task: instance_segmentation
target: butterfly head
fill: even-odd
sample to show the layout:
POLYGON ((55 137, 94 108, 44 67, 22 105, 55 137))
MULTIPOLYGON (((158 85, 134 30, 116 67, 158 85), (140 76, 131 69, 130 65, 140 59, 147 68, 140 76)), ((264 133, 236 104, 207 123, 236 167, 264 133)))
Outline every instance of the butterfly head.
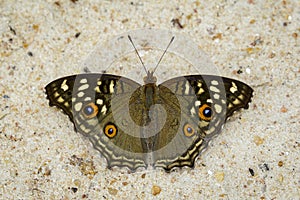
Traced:
POLYGON ((155 84, 157 81, 157 79, 154 75, 154 71, 147 71, 147 76, 143 79, 145 84, 155 84))

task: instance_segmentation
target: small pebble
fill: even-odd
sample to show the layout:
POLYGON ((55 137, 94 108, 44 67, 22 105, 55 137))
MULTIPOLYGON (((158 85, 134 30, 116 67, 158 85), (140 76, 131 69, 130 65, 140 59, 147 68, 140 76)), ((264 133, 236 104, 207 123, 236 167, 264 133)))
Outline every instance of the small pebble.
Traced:
POLYGON ((282 113, 286 113, 288 111, 286 107, 283 105, 280 110, 282 113))
POLYGON ((159 194, 160 194, 161 190, 162 189, 158 186, 154 185, 152 188, 152 194, 155 196, 159 194))
POLYGON ((255 174, 253 169, 249 168, 249 171, 251 175, 252 176, 256 175, 255 174))
POLYGON ((215 178, 218 182, 222 182, 224 179, 224 174, 225 176, 224 172, 220 171, 215 173, 215 178))
POLYGON ((260 137, 256 135, 254 137, 254 143, 258 146, 262 144, 263 144, 264 141, 265 140, 260 137))
POLYGON ((109 194, 114 195, 116 195, 118 192, 118 190, 110 187, 108 189, 109 194))

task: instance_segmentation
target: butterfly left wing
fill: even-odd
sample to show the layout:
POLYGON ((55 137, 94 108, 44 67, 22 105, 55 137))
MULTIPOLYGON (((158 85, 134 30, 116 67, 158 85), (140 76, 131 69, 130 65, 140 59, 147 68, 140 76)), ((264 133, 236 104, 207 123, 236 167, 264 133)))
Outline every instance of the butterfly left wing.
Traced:
POLYGON ((235 80, 216 76, 204 75, 193 75, 174 78, 163 83, 158 86, 160 99, 165 110, 169 114, 163 127, 157 135, 154 150, 154 167, 162 167, 168 171, 175 167, 181 167, 186 166, 193 167, 196 157, 206 148, 208 143, 212 137, 219 133, 226 120, 233 112, 242 108, 247 108, 252 96, 253 89, 242 82, 235 80))
POLYGON ((96 149, 106 158, 109 168, 114 166, 123 167, 127 167, 133 171, 140 167, 146 167, 147 165, 143 147, 139 136, 139 130, 135 128, 135 124, 130 118, 128 111, 128 102, 132 94, 140 85, 132 80, 119 76, 107 74, 81 74, 60 78, 48 84, 45 89, 50 106, 55 106, 63 110, 69 117, 73 123, 76 130, 91 141, 96 149))

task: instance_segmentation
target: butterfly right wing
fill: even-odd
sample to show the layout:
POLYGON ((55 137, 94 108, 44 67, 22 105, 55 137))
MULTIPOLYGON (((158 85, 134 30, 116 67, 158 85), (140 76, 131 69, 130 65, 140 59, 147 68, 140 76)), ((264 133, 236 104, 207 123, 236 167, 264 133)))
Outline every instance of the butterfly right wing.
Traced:
POLYGON ((146 167, 146 160, 137 126, 130 118, 128 104, 132 93, 141 85, 131 80, 118 76, 106 74, 79 74, 77 75, 69 76, 58 79, 50 83, 45 87, 50 106, 55 106, 63 110, 69 117, 73 123, 76 130, 90 140, 95 148, 106 158, 109 167, 117 166, 122 167, 127 167, 133 171, 139 167, 146 167))
POLYGON ((231 116, 233 112, 242 108, 247 108, 252 96, 253 89, 240 81, 222 77, 209 75, 192 75, 190 76, 184 76, 171 79, 159 85, 159 95, 163 106, 169 114, 163 127, 157 136, 157 141, 154 149, 157 151, 154 153, 155 161, 154 167, 162 167, 168 171, 175 167, 181 167, 186 166, 193 167, 195 159, 206 147, 211 138, 220 133, 220 131, 227 118, 231 116))

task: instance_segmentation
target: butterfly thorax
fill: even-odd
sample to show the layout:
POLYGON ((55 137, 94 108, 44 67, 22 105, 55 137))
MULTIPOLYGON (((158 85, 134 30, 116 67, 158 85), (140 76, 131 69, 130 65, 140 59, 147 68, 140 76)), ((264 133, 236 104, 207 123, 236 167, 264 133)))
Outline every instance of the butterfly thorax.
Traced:
POLYGON ((157 82, 157 78, 154 76, 154 72, 152 71, 148 71, 146 77, 144 77, 144 85, 139 88, 141 93, 140 92, 141 98, 145 100, 142 102, 144 105, 145 110, 144 111, 143 115, 145 119, 146 120, 144 125, 146 125, 150 122, 150 118, 149 113, 152 106, 158 103, 157 100, 157 95, 158 97, 157 91, 158 93, 156 82, 157 82))
POLYGON ((129 112, 130 112, 133 119, 137 119, 136 124, 143 127, 148 126, 151 121, 151 115, 153 115, 153 112, 151 112, 151 108, 152 109, 154 105, 158 103, 158 93, 159 91, 156 84, 157 79, 156 78, 153 74, 153 72, 148 71, 146 77, 144 77, 144 85, 141 86, 136 89, 133 93, 131 97, 131 101, 135 101, 129 104, 130 105, 129 112), (134 117, 133 115, 140 116, 138 117, 134 117))

